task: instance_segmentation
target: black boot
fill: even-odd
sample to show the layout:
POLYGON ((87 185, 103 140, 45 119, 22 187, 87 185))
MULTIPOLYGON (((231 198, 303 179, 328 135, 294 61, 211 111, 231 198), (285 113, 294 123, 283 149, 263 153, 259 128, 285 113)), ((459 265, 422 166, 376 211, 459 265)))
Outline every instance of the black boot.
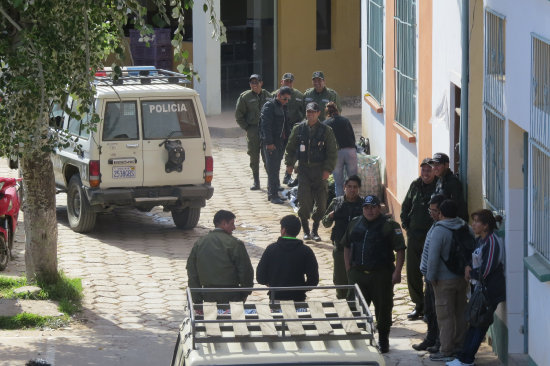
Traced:
POLYGON ((260 190, 260 186, 259 173, 255 173, 253 174, 254 178, 254 182, 253 186, 250 187, 250 190, 260 190))
POLYGON ((378 346, 381 353, 388 353, 389 351, 389 333, 384 333, 386 334, 379 333, 379 339, 378 346))
POLYGON ((321 241, 321 239, 319 235, 318 234, 319 222, 317 221, 313 223, 312 232, 312 239, 317 242, 321 241))
POLYGON ((285 173, 282 183, 284 184, 288 184, 291 179, 291 174, 287 173, 285 173))
POLYGON ((310 240, 311 238, 310 230, 309 228, 309 224, 307 220, 303 220, 301 221, 304 234, 304 240, 310 240))

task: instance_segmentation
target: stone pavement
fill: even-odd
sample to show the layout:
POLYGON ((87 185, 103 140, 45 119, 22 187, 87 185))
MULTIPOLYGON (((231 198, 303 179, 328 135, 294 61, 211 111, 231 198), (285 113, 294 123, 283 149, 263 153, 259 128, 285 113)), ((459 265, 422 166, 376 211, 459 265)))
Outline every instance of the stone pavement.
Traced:
MULTIPOLYGON (((58 256, 59 266, 68 276, 82 278, 84 289, 84 310, 68 329, 20 331, 0 331, 0 365, 24 364, 28 359, 41 357, 56 365, 166 365, 170 363, 179 325, 184 315, 186 278, 185 264, 194 241, 212 228, 212 215, 219 209, 230 209, 237 215, 235 236, 244 241, 255 268, 265 247, 279 236, 279 218, 294 211, 287 205, 268 204, 266 190, 251 192, 248 188, 252 180, 249 170, 244 137, 213 138, 214 160, 214 195, 202 211, 199 225, 194 230, 180 231, 174 227, 170 215, 159 208, 147 213, 130 210, 120 210, 99 216, 95 233, 83 235, 72 232, 68 226, 65 194, 58 195, 57 209, 59 238, 58 256)), ((422 321, 407 321, 406 314, 412 309, 404 277, 403 282, 395 287, 394 323, 390 341, 391 351, 385 356, 388 365, 438 365, 425 356, 412 350, 410 345, 422 339, 425 326, 422 321)), ((329 231, 322 228, 319 233, 325 241, 318 243, 308 243, 314 250, 320 266, 320 285, 332 285, 332 246, 328 240, 329 231)), ((17 257, 1 275, 24 275, 24 225, 20 223, 14 250, 17 257)), ((478 354, 477 366, 494 366, 501 365, 485 343, 478 354)), ((14 175, 3 160, 0 166, 0 176, 14 175)), ((262 170, 261 181, 264 189, 268 178, 262 170)), ((325 291, 320 297, 334 297, 333 291, 325 291)), ((251 299, 263 296, 255 293, 251 299)))

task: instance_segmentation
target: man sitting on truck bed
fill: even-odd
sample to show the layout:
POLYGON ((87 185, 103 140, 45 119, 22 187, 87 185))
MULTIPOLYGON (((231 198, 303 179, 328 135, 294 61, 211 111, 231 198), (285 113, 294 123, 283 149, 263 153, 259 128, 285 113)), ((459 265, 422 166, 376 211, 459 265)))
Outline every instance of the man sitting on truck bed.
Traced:
MULTIPOLYGON (((276 242, 269 245, 264 252, 258 264, 256 272, 256 279, 258 283, 272 287, 313 286, 317 286, 319 282, 318 264, 314 253, 311 248, 305 245, 302 240, 296 238, 300 231, 301 223, 299 219, 293 215, 287 215, 281 219, 281 235, 276 242)), ((273 298, 276 300, 285 300, 304 301, 306 297, 306 290, 294 290, 292 291, 275 291, 273 298)))
MULTIPOLYGON (((242 241, 232 236, 232 232, 235 228, 235 216, 231 211, 221 210, 214 215, 213 221, 216 228, 195 242, 187 262, 188 288, 216 288, 249 287, 253 286, 254 273, 250 258, 242 241)), ((206 293, 194 292, 192 296, 195 303, 204 301, 222 303, 228 303, 232 301, 245 301, 249 293, 240 291, 230 291, 226 292, 206 293)))

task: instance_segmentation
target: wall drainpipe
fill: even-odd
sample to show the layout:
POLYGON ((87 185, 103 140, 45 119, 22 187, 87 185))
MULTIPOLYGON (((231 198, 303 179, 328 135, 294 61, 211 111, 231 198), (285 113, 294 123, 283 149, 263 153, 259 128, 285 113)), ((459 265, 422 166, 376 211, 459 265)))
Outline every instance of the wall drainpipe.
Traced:
POLYGON ((459 151, 460 155, 459 168, 459 176, 463 186, 464 197, 468 202, 468 188, 467 184, 468 180, 467 173, 468 163, 468 118, 469 110, 468 106, 469 86, 469 0, 462 0, 462 12, 461 33, 462 55, 461 78, 461 105, 460 128, 459 151))

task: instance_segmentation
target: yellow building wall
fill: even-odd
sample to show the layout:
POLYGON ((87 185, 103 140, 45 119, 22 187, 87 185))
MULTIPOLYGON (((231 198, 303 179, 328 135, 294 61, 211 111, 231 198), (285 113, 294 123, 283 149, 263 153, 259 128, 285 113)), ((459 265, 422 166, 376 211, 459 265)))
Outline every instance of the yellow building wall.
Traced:
POLYGON ((483 96, 483 52, 484 32, 483 28, 484 10, 483 6, 475 6, 474 1, 470 0, 470 27, 471 31, 470 44, 470 68, 469 101, 468 138, 468 195, 467 199, 469 213, 484 207, 482 186, 483 168, 482 163, 483 149, 482 132, 483 96))
POLYGON ((313 71, 322 70, 325 75, 326 86, 336 90, 341 97, 361 95, 361 64, 360 41, 360 0, 332 0, 331 38, 332 50, 316 50, 316 0, 278 0, 278 34, 277 45, 278 79, 286 72, 292 72, 295 76, 294 87, 302 91, 312 87, 311 76, 313 71))

